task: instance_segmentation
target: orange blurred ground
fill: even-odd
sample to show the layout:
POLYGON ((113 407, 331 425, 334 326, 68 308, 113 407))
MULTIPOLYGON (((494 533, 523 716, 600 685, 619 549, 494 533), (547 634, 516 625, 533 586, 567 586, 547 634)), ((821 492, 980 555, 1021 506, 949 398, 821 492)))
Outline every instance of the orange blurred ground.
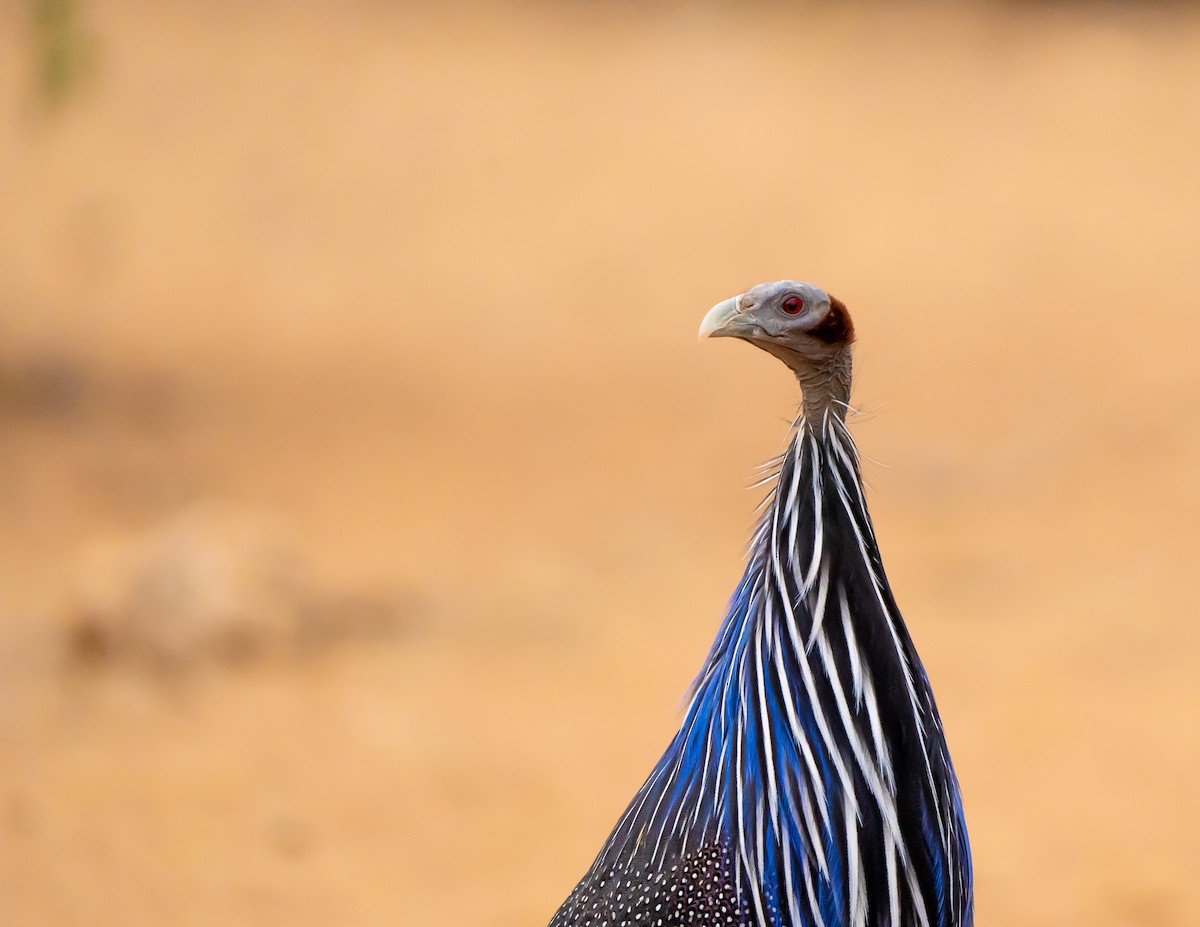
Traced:
MULTIPOLYGON (((850 305, 860 333, 857 430, 888 570, 934 681, 967 799, 981 925, 1196 925, 1200 762, 1200 596, 1195 583, 1199 489, 1200 16, 1181 8, 991 5, 462 4, 435 11, 371 2, 156 4, 95 0, 73 25, 95 45, 92 72, 55 113, 37 105, 28 29, 0 31, 0 918, 9 925, 543 924, 571 887, 665 743, 736 577, 756 495, 745 491, 753 466, 779 448, 796 396, 782 366, 742 345, 694 343, 707 306, 758 281, 794 275, 824 284, 850 305), (195 503, 242 507, 278 518, 315 575, 336 588, 391 589, 404 611, 396 634, 158 672, 132 661, 80 665, 64 656, 84 552, 166 521, 195 503)), ((26 24, 29 7, 9 1, 3 21, 26 24)))

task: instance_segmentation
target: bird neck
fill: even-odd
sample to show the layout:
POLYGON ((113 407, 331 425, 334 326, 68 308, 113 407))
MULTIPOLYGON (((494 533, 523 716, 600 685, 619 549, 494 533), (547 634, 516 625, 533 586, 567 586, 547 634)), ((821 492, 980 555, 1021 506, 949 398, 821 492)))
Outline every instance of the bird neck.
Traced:
POLYGON ((817 435, 823 434, 829 417, 833 416, 840 422, 844 422, 849 402, 852 378, 852 358, 850 348, 847 346, 818 361, 796 364, 792 368, 801 388, 803 418, 817 435))
POLYGON ((683 723, 666 752, 625 812, 594 865, 593 874, 611 874, 618 867, 656 873, 678 866, 686 873, 689 854, 717 848, 739 886, 739 923, 774 923, 772 907, 787 908, 782 923, 866 924, 868 895, 891 916, 870 923, 959 927, 970 924, 970 869, 959 795, 929 684, 887 584, 866 506, 854 444, 826 388, 820 432, 800 421, 783 456, 751 545, 749 561, 691 695, 683 723))
POLYGON ((642 873, 693 872, 697 854, 715 854, 724 881, 738 885, 736 923, 970 927, 971 877, 961 800, 928 681, 888 586, 867 509, 854 445, 834 401, 841 383, 831 375, 805 400, 821 411, 821 431, 800 421, 783 456, 751 545, 748 564, 693 690, 680 730, 618 823, 591 871, 596 880, 642 878, 642 873))

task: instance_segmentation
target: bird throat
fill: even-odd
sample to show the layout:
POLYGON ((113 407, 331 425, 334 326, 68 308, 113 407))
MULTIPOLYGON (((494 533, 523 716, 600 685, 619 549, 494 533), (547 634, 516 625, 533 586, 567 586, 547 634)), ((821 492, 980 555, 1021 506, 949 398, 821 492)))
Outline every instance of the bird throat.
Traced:
POLYGON ((789 364, 802 390, 803 417, 816 434, 823 433, 828 416, 835 416, 838 421, 844 422, 848 408, 852 379, 852 358, 850 346, 844 346, 819 362, 797 356, 789 364))

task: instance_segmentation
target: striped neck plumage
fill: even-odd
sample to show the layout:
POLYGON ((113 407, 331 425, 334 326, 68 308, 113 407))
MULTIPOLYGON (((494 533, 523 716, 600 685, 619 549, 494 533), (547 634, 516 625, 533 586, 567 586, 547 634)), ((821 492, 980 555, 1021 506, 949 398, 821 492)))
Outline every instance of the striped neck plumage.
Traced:
POLYGON ((845 402, 828 390, 811 397, 806 388, 805 410, 770 478, 773 483, 751 542, 748 564, 690 697, 683 724, 665 755, 625 813, 597 863, 631 856, 651 867, 668 865, 708 846, 728 854, 745 923, 866 927, 961 927, 970 923, 970 868, 958 791, 929 684, 887 584, 864 497, 856 449, 844 422, 845 402))

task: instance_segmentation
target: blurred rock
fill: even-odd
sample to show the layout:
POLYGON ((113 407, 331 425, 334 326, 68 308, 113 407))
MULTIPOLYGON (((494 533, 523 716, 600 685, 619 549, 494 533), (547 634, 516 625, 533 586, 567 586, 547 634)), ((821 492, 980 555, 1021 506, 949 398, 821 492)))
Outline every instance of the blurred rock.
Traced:
POLYGON ((35 353, 28 356, 6 356, 0 359, 0 417, 15 418, 73 420, 80 412, 90 385, 89 376, 83 364, 72 358, 53 353, 35 353))
POLYGON ((74 659, 96 662, 128 660, 173 668, 203 660, 240 664, 273 654, 294 653, 351 638, 383 638, 400 629, 405 611, 397 597, 320 588, 283 527, 262 513, 224 505, 194 505, 140 534, 97 541, 84 550, 67 616, 67 649, 74 659))

